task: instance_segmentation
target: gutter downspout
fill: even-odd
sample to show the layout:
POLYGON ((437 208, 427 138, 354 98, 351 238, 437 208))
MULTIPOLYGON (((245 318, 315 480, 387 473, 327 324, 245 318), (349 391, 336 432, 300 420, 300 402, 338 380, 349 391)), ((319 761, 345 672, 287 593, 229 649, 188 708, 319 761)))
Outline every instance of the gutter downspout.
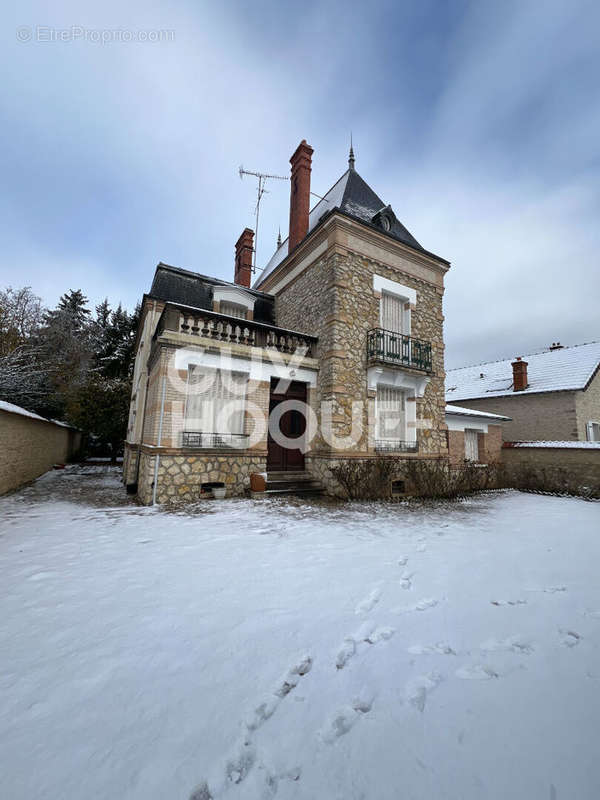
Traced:
MULTIPOLYGON (((159 425, 157 447, 161 446, 163 423, 166 388, 166 375, 162 381, 161 407, 160 410, 159 425)), ((155 462, 154 477, 153 488, 152 505, 156 504, 158 474, 160 459, 160 454, 157 454, 155 462)))

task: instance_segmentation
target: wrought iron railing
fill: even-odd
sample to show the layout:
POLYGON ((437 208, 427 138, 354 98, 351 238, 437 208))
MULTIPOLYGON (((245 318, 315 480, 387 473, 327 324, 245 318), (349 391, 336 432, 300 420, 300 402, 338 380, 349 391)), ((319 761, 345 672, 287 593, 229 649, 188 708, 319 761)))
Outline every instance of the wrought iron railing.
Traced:
POLYGON ((432 350, 430 342, 422 340, 409 336, 380 328, 375 328, 368 331, 367 336, 367 357, 369 362, 380 362, 393 365, 409 367, 424 371, 432 371, 432 350))
POLYGON ((193 431, 184 431, 182 434, 182 446, 190 448, 237 449, 243 449, 247 447, 248 436, 244 434, 220 433, 212 433, 193 431))
POLYGON ((393 440, 385 440, 377 439, 375 442, 375 450, 378 452, 418 452, 418 443, 415 441, 393 440))

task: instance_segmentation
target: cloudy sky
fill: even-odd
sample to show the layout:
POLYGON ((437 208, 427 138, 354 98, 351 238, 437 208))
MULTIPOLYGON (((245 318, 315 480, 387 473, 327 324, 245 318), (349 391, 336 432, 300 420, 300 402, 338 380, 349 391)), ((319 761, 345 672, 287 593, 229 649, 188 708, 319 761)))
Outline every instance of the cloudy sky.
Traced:
MULTIPOLYGON (((233 273, 233 245, 244 226, 253 227, 255 182, 238 178, 238 166, 287 175, 289 156, 303 137, 314 147, 312 190, 322 195, 346 168, 349 133, 353 132, 358 170, 424 247, 452 261, 445 297, 447 366, 451 367, 529 352, 557 340, 569 344, 600 339, 600 81, 600 5, 590 0, 474 2, 423 0, 352 4, 347 2, 180 2, 25 3, 5 13, 1 87, 3 184, 0 213, 3 252, 0 285, 31 285, 49 306, 68 288, 82 288, 94 304, 105 296, 131 308, 149 286, 158 260, 230 280, 233 273), (118 37, 149 41, 97 41, 118 37)), ((289 186, 275 181, 263 202, 257 260, 264 265, 274 248, 279 224, 287 232, 289 186)))

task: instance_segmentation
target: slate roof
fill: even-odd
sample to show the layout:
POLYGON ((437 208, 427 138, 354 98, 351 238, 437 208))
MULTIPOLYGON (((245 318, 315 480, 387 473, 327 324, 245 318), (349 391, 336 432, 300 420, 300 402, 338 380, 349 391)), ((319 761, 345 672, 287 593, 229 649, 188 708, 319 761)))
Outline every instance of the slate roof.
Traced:
POLYGON ((213 307, 213 291, 215 286, 228 286, 247 292, 256 298, 254 309, 254 321, 274 324, 274 296, 218 279, 168 265, 161 262, 157 265, 149 296, 165 301, 212 311, 213 307))
MULTIPOLYGON (((397 220, 390 207, 385 204, 354 169, 350 168, 346 171, 326 194, 311 210, 309 216, 309 233, 318 225, 323 216, 335 208, 352 218, 377 229, 379 233, 383 233, 421 252, 433 255, 424 249, 399 220, 397 220), (385 230, 372 219, 384 208, 390 212, 391 230, 385 230)), ((262 272, 258 276, 254 283, 255 287, 280 264, 288 254, 288 238, 282 244, 276 251, 262 272)))
MULTIPOLYGON (((544 351, 521 356, 528 364, 528 388, 517 393, 520 395, 569 390, 580 390, 586 387, 600 365, 600 342, 593 342, 557 349, 544 351)), ((464 400, 513 395, 513 376, 511 363, 515 358, 499 361, 489 362, 447 371, 446 380, 446 400, 451 402, 464 400)))

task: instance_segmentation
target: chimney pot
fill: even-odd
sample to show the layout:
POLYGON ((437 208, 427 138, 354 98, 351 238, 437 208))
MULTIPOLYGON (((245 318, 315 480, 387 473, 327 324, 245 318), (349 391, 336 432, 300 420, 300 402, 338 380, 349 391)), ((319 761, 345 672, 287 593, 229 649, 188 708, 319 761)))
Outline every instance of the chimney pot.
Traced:
POLYGON ((251 282, 253 254, 253 245, 254 233, 250 228, 245 228, 235 245, 235 265, 234 282, 249 289, 251 282))
POLYGON ((513 392, 522 391, 528 388, 528 376, 527 372, 528 362, 523 361, 521 357, 517 357, 513 363, 512 361, 513 377, 513 392))
POLYGON ((291 168, 289 237, 288 252, 292 251, 304 238, 308 234, 310 203, 310 182, 313 148, 303 139, 290 159, 291 168))

